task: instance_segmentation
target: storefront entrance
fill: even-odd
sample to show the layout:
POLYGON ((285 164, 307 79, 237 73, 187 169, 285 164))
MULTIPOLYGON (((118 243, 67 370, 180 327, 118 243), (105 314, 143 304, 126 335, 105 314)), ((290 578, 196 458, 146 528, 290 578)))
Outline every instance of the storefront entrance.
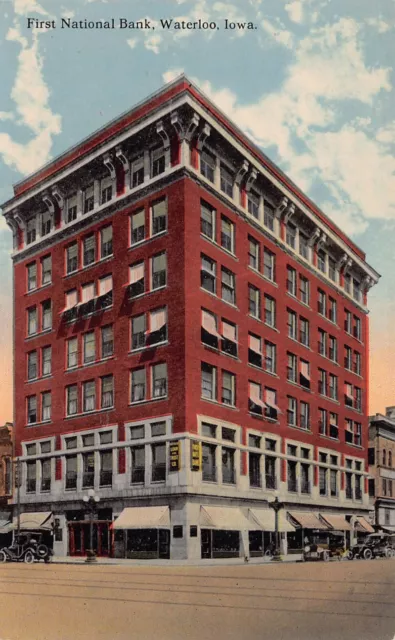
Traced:
POLYGON ((265 553, 273 552, 275 547, 275 533, 271 532, 256 530, 258 531, 249 531, 249 551, 250 557, 261 557, 265 555, 265 553))
POLYGON ((170 559, 170 530, 166 529, 134 529, 114 530, 115 538, 115 557, 121 558, 138 559, 170 559))
POLYGON ((240 531, 201 529, 201 558, 221 558, 240 557, 240 531))
POLYGON ((93 538, 91 546, 90 533, 90 522, 86 520, 81 521, 68 522, 69 532, 69 556, 85 556, 88 549, 93 549, 97 556, 106 557, 111 556, 112 546, 110 527, 112 521, 94 521, 93 526, 93 538))

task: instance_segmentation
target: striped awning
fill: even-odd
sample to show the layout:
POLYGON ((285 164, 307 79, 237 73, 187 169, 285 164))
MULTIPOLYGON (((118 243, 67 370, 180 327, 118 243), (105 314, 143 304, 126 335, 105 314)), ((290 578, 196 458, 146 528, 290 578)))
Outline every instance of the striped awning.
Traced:
POLYGON ((305 529, 325 530, 329 530, 331 527, 323 522, 320 518, 318 514, 311 512, 294 511, 288 513, 291 518, 296 524, 296 526, 305 529))
POLYGON ((154 506, 150 507, 135 507, 125 508, 118 517, 112 524, 112 529, 145 529, 170 528, 170 510, 168 506, 154 506))
POLYGON ((251 529, 251 524, 239 508, 231 507, 201 506, 200 511, 199 524, 201 528, 208 528, 224 530, 233 530, 238 531, 251 529))
MULTIPOLYGON (((254 530, 254 524, 258 530, 259 529, 266 531, 275 532, 275 514, 273 510, 269 508, 267 509, 249 509, 249 517, 251 524, 250 529, 254 530)), ((290 532, 295 531, 295 528, 287 519, 284 511, 279 511, 278 518, 278 527, 280 532, 290 532)))
POLYGON ((330 514, 324 513, 326 514, 320 514, 321 518, 327 523, 334 529, 340 531, 352 531, 351 523, 346 520, 345 516, 338 514, 330 514))
POLYGON ((355 523, 355 530, 360 532, 367 533, 374 533, 375 531, 373 527, 370 524, 363 516, 360 516, 356 518, 355 523))

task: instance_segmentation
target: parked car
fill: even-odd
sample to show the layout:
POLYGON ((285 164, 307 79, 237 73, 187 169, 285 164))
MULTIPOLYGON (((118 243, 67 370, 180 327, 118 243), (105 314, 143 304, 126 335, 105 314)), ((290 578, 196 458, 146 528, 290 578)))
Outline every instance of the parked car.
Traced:
POLYGON ((359 542, 351 548, 352 557, 354 558, 371 559, 375 557, 385 557, 389 558, 395 556, 395 536, 393 535, 378 533, 368 535, 364 540, 359 542))
POLYGON ((349 559, 349 552, 345 547, 343 534, 339 535, 324 533, 326 534, 316 535, 308 541, 306 539, 302 557, 303 561, 313 560, 328 561, 334 557, 340 559, 344 558, 349 559))
POLYGON ((10 546, 0 549, 0 563, 11 562, 24 562, 31 565, 33 562, 42 560, 46 563, 51 561, 53 552, 51 548, 41 542, 41 538, 40 534, 23 533, 19 535, 15 535, 13 542, 10 546))

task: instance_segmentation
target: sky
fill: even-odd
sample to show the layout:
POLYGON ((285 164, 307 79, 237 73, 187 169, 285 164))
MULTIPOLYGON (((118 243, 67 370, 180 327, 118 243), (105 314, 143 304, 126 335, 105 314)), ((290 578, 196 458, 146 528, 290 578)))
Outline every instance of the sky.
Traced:
MULTIPOLYGON (((370 413, 383 412, 385 407, 395 404, 395 329, 395 158, 395 79, 394 68, 395 5, 392 0, 235 0, 228 2, 197 0, 9 0, 0 4, 0 203, 11 197, 13 184, 141 100, 184 71, 242 129, 366 252, 368 261, 382 276, 379 284, 370 291, 370 413), (72 21, 114 20, 115 29, 60 28, 62 18, 72 21), (215 29, 163 29, 163 20, 215 22, 215 29), (128 23, 146 19, 151 29, 120 28, 121 18, 128 23), (28 28, 28 18, 47 21, 56 28, 28 28), (225 19, 237 27, 225 29, 225 19)), ((0 293, 0 421, 12 420, 12 238, 5 221, 0 219, 0 272, 3 278, 0 293)))

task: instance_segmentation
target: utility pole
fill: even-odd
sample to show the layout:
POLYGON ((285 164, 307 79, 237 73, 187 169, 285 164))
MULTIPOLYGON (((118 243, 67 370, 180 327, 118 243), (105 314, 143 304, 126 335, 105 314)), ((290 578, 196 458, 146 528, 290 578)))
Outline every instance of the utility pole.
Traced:
POLYGON ((21 462, 19 458, 17 458, 16 463, 16 472, 15 477, 17 492, 17 530, 18 538, 19 540, 20 532, 20 496, 21 474, 21 462))

